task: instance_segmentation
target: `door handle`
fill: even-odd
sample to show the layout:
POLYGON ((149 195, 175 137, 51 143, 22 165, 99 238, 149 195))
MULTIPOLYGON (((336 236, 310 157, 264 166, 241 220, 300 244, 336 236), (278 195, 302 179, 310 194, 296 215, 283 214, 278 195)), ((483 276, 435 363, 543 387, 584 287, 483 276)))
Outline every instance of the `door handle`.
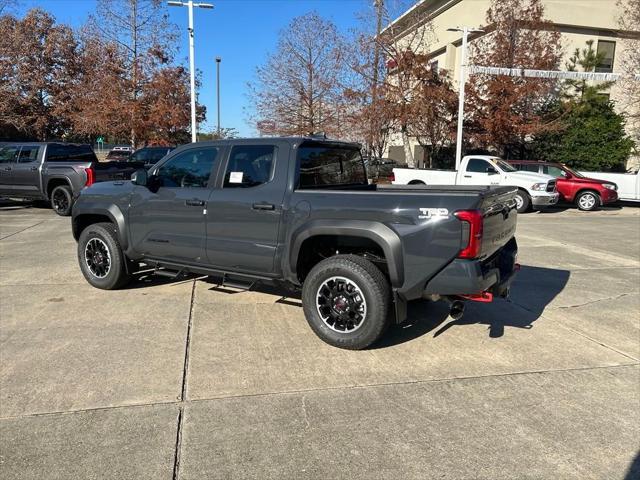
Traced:
POLYGON ((9 171, 13 169, 10 167, 5 167, 4 169, 5 171, 9 171))
POLYGON ((191 200, 186 200, 185 203, 188 206, 204 206, 206 202, 202 200, 193 199, 191 200))
POLYGON ((266 203, 254 203, 251 207, 255 210, 271 210, 269 211, 275 210, 275 205, 266 203))
POLYGON ((38 167, 34 166, 29 169, 32 171, 37 171, 38 167))
POLYGON ((472 176, 470 175, 464 175, 464 178, 472 178, 472 176))

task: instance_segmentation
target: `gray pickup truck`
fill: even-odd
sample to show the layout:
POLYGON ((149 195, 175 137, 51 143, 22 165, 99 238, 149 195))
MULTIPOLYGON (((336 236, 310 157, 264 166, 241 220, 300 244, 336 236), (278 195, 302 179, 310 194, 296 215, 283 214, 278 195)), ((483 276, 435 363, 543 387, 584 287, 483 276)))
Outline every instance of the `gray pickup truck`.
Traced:
POLYGON ((143 163, 117 162, 99 162, 90 145, 74 144, 54 142, 43 143, 29 142, 0 143, 0 197, 49 201, 56 214, 64 216, 70 215, 73 204, 82 189, 96 182, 120 179, 129 179, 132 173, 141 167, 143 163))
POLYGON ((301 290, 305 316, 314 332, 327 343, 346 349, 363 349, 377 340, 391 321, 405 321, 407 301, 421 298, 450 301, 452 316, 461 316, 465 300, 490 301, 494 295, 506 296, 517 267, 515 188, 475 186, 369 186, 359 145, 309 137, 230 140, 196 143, 178 148, 149 170, 137 170, 129 181, 104 182, 83 190, 73 209, 72 225, 80 269, 90 285, 109 290, 124 286, 141 266, 166 276, 190 273, 221 276, 224 284, 249 286, 258 280, 301 290))

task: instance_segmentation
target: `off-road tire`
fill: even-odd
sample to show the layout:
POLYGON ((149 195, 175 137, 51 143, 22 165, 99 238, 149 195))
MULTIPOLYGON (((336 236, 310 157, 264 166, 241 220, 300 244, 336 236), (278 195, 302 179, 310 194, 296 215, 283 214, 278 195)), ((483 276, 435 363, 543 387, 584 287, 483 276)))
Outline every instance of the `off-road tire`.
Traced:
POLYGON ((575 198, 575 203, 579 210, 586 211, 594 211, 598 209, 601 203, 600 196, 596 192, 590 191, 586 191, 581 193, 575 198))
POLYGON ((518 205, 517 212, 520 213, 525 213, 529 211, 531 207, 531 199, 529 195, 525 191, 518 189, 516 193, 516 200, 518 205))
POLYGON ((389 325, 389 310, 391 302, 390 285, 383 273, 371 262, 361 257, 354 255, 336 255, 320 262, 313 267, 303 283, 302 299, 305 316, 310 326, 317 336, 330 345, 343 349, 358 350, 368 347, 381 337, 389 325), (352 332, 339 332, 330 328, 320 315, 317 304, 317 293, 322 284, 333 277, 343 277, 354 283, 362 293, 366 303, 366 314, 361 321, 360 327, 352 332))
POLYGON ((73 196, 71 188, 67 185, 58 185, 52 191, 50 197, 50 204, 55 213, 61 216, 70 216, 72 212, 73 203, 73 196))
POLYGON ((129 282, 130 278, 125 266, 126 258, 118 241, 116 227, 110 223, 98 223, 87 226, 81 233, 78 243, 77 250, 78 261, 82 272, 86 280, 94 287, 107 290, 111 290, 121 288, 129 282), (104 277, 100 278, 93 273, 85 256, 87 246, 92 239, 99 239, 98 245, 105 245, 108 251, 110 261, 108 271, 104 277))

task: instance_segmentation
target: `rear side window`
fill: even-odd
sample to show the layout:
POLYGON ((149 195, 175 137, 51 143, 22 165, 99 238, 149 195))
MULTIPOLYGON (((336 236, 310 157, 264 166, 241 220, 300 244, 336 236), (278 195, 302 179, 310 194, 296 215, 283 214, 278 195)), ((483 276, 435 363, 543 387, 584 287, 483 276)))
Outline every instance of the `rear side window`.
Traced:
POLYGON ((97 161, 97 158, 92 148, 88 145, 75 145, 51 144, 47 148, 47 152, 46 161, 51 162, 88 162, 97 161))
POLYGON ((17 154, 18 150, 18 146, 4 146, 0 148, 0 163, 10 163, 15 161, 17 154))
POLYGON ((240 188, 255 187, 263 184, 269 182, 274 162, 275 152, 275 146, 271 145, 245 145, 243 146, 236 146, 232 148, 224 179, 224 188, 240 188))
POLYGON ((522 170, 537 173, 539 172, 539 165, 535 164, 524 164, 521 169, 522 170))
POLYGON ((565 172, 561 169, 557 167, 553 166, 543 166, 543 173, 557 178, 566 176, 565 172))
POLYGON ((37 161, 37 156, 39 148, 38 146, 22 146, 19 156, 18 161, 20 163, 28 163, 37 161))
POLYGON ((299 189, 333 186, 362 185, 367 183, 364 163, 358 148, 352 147, 335 146, 319 143, 313 143, 309 142, 301 145, 298 150, 299 174, 299 189))

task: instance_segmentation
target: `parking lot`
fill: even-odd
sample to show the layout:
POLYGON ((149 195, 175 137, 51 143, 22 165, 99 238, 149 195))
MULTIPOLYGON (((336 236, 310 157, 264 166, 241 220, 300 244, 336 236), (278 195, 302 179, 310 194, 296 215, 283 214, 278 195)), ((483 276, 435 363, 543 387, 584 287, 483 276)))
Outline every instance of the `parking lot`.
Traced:
POLYGON ((517 233, 522 267, 509 301, 469 305, 463 319, 453 322, 442 303, 412 303, 407 324, 393 327, 381 343, 366 351, 342 351, 322 343, 308 328, 297 297, 264 287, 248 293, 220 287, 213 279, 143 277, 123 291, 100 291, 89 286, 79 272, 69 221, 42 207, 5 203, 0 208, 0 477, 8 479, 120 478, 125 479, 303 478, 352 479, 394 478, 502 479, 523 478, 628 479, 640 477, 640 208, 629 206, 588 213, 570 209, 520 216, 517 233))

